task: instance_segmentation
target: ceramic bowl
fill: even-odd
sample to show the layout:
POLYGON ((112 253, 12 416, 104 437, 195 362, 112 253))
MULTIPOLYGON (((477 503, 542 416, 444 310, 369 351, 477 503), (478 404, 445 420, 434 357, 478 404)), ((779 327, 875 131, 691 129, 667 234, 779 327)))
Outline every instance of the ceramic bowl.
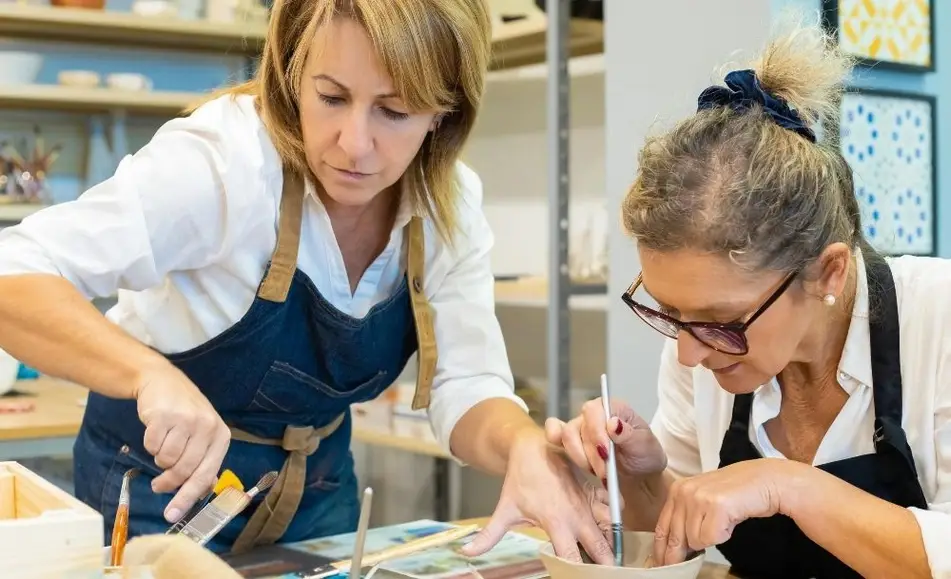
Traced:
POLYGON ((551 544, 541 547, 540 556, 552 579, 696 579, 706 558, 702 552, 681 563, 667 566, 653 567, 645 567, 653 548, 653 532, 624 532, 624 541, 625 559, 623 567, 571 562, 554 555, 551 544))
POLYGON ((0 68, 3 72, 0 76, 0 85, 20 85, 31 84, 35 82, 43 63, 43 56, 37 53, 18 51, 10 51, 2 50, 0 54, 0 68))

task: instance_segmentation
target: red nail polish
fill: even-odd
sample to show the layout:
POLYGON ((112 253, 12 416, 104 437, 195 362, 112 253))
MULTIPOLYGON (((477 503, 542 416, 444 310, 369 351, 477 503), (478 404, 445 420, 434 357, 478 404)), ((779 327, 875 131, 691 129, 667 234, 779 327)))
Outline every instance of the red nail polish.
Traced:
POLYGON ((608 460, 608 455, 607 450, 605 446, 601 444, 597 445, 597 451, 602 460, 608 460))
POLYGON ((619 420, 618 419, 618 423, 615 432, 616 435, 620 435, 622 433, 623 427, 623 422, 619 420))

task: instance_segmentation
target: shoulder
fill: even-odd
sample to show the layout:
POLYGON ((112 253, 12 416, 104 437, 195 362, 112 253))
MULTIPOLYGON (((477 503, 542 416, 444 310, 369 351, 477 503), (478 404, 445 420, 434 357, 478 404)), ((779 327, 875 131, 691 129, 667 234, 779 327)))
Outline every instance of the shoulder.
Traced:
POLYGON ((481 179, 476 171, 461 161, 457 161, 455 167, 455 197, 456 227, 451 244, 447 244, 438 234, 434 223, 427 218, 426 232, 429 239, 433 240, 433 249, 441 261, 456 262, 475 252, 487 252, 495 242, 492 231, 483 209, 483 187, 481 179))
POLYGON ((903 328, 910 324, 935 332, 935 337, 941 336, 951 321, 951 301, 946 297, 951 285, 951 260, 932 257, 902 256, 893 258, 886 258, 893 275, 900 317, 903 328))
POLYGON ((155 237, 180 229, 184 225, 214 240, 220 256, 237 245, 252 232, 272 227, 280 193, 281 166, 278 156, 254 107, 252 98, 224 95, 205 103, 190 114, 164 123, 146 145, 120 165, 116 175, 120 189, 138 191, 148 228, 155 237))
MULTIPOLYGON (((903 256, 887 259, 894 277, 900 327, 900 344, 903 376, 909 384, 916 384, 918 395, 927 395, 930 389, 936 397, 951 384, 951 333, 947 332, 951 324, 951 301, 947 296, 951 283, 951 260, 928 257, 903 256)), ((877 315, 873 310, 869 315, 877 315)))
POLYGON ((186 116, 168 121, 155 134, 155 139, 171 139, 182 141, 183 147, 188 140, 214 154, 218 157, 208 161, 222 163, 229 167, 241 166, 248 170, 269 173, 280 169, 280 158, 254 105, 254 97, 247 95, 234 95, 226 94, 207 101, 186 116))
POLYGON ((480 177, 476 171, 460 160, 456 162, 455 171, 460 203, 462 207, 461 211, 468 210, 475 210, 481 213, 483 197, 483 185, 480 177))

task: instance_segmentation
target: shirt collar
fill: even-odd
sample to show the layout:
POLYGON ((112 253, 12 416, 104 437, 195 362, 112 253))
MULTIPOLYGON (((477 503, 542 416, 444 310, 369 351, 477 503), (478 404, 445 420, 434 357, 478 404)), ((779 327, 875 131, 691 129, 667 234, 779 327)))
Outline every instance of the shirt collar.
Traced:
POLYGON ((868 284, 864 259, 860 249, 856 253, 856 289, 851 320, 842 355, 838 366, 840 384, 850 377, 866 387, 871 387, 873 380, 872 376, 869 315, 869 297, 868 284))

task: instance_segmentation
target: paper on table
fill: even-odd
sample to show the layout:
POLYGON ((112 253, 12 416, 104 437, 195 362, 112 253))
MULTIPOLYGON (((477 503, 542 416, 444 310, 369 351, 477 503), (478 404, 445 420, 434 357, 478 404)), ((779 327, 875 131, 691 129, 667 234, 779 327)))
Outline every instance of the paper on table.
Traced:
MULTIPOLYGON (((459 553, 459 548, 469 539, 462 539, 444 546, 401 558, 383 562, 373 579, 397 576, 419 579, 449 579, 462 578, 473 579, 472 567, 486 579, 525 579, 542 576, 546 573, 537 553, 543 542, 518 533, 508 533, 491 551, 480 557, 468 558, 459 553)), ((367 532, 365 553, 375 552, 455 527, 455 525, 429 520, 422 520, 413 522, 372 529, 367 532)), ((348 559, 351 555, 355 534, 351 533, 287 546, 334 560, 348 559)))

